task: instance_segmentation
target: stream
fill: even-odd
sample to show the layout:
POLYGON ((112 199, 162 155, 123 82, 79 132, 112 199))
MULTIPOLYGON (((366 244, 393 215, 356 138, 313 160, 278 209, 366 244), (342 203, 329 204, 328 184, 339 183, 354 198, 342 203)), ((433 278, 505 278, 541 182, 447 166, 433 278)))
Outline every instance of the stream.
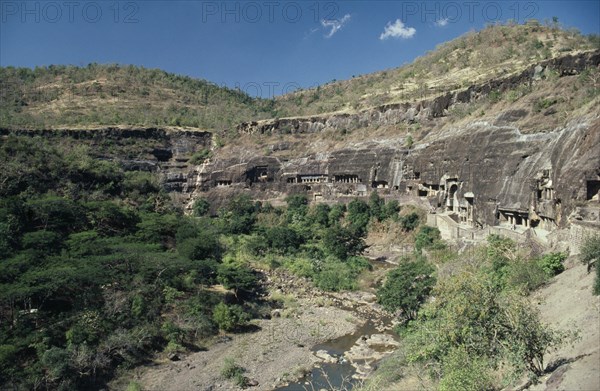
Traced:
MULTIPOLYGON (((357 372, 348 360, 341 360, 336 363, 324 363, 317 367, 312 369, 311 373, 296 382, 280 388, 275 391, 301 391, 312 390, 310 382, 315 390, 326 389, 330 389, 330 387, 338 387, 345 386, 349 391, 357 380, 351 377, 357 372)), ((313 353, 323 349, 336 358, 340 358, 355 345, 356 341, 362 336, 376 334, 380 333, 371 321, 367 321, 353 333, 316 345, 312 349, 313 353)))
MULTIPOLYGON (((352 376, 356 374, 356 369, 344 356, 357 342, 362 336, 370 336, 376 334, 387 334, 397 338, 391 329, 387 329, 383 332, 378 330, 373 320, 367 319, 365 323, 354 332, 313 346, 312 350, 314 353, 323 350, 338 360, 334 363, 325 362, 316 367, 308 374, 297 381, 276 389, 274 391, 317 391, 323 389, 329 390, 333 388, 339 389, 343 386, 345 390, 351 390, 355 384, 359 381, 352 376)), ((390 269, 395 266, 385 262, 377 261, 372 261, 373 270, 382 269, 390 269)), ((392 317, 384 318, 384 326, 390 326, 392 321, 392 317)), ((354 311, 354 309, 341 307, 350 311, 354 311)), ((365 361, 363 360, 356 360, 357 364, 365 361)), ((374 290, 376 288, 371 285, 370 289, 374 290)), ((371 366, 377 363, 371 362, 371 366)))

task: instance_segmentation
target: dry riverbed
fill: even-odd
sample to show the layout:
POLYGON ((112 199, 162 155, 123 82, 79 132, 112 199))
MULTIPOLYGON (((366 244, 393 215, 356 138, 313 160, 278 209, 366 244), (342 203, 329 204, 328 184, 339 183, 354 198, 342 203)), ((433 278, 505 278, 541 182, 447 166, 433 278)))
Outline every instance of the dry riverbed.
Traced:
POLYGON ((283 309, 273 310, 271 319, 262 319, 252 321, 257 331, 224 336, 205 350, 183 356, 177 361, 166 360, 136 370, 132 379, 140 384, 144 390, 178 390, 235 390, 239 389, 233 382, 222 378, 221 371, 227 358, 232 358, 237 364, 245 369, 245 375, 253 385, 250 390, 270 390, 301 378, 317 366, 328 361, 326 357, 320 357, 311 349, 316 345, 355 333, 369 319, 381 332, 385 327, 380 319, 384 314, 375 303, 375 295, 371 292, 352 292, 337 294, 325 294, 312 287, 309 281, 279 271, 268 273, 267 285, 271 299, 284 302, 283 309))

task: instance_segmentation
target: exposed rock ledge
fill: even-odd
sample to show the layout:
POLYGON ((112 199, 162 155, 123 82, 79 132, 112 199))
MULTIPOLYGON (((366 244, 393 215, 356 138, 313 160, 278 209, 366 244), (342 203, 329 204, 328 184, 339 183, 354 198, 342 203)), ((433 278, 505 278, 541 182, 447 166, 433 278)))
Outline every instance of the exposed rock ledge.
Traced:
POLYGON ((546 60, 530 66, 521 72, 507 77, 492 80, 461 90, 451 91, 432 99, 420 101, 416 103, 402 103, 388 104, 354 113, 332 113, 313 116, 289 118, 273 119, 241 123, 237 127, 238 131, 244 133, 279 133, 283 134, 294 133, 316 133, 329 129, 340 130, 344 129, 349 130, 371 126, 395 125, 404 122, 413 122, 419 120, 445 116, 449 108, 456 103, 467 103, 487 95, 492 91, 503 92, 523 84, 530 83, 536 79, 542 77, 548 68, 558 72, 560 76, 578 74, 586 68, 600 65, 600 51, 592 51, 574 55, 569 55, 546 60))

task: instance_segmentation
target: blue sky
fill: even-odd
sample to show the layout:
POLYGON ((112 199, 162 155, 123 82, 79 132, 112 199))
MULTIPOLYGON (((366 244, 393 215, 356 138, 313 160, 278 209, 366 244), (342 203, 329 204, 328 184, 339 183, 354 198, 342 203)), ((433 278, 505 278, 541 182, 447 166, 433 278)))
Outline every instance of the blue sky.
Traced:
POLYGON ((252 1, 89 1, 82 0, 48 1, 18 1, 0 0, 0 65, 33 67, 37 65, 63 64, 86 65, 91 62, 141 65, 209 80, 220 85, 239 87, 250 94, 268 98, 299 87, 307 88, 336 79, 347 79, 353 76, 399 66, 432 49, 438 44, 455 38, 471 30, 483 28, 486 24, 513 19, 522 22, 531 17, 542 21, 557 16, 564 26, 578 28, 583 34, 600 33, 600 1, 352 1, 298 1, 276 0, 252 1))

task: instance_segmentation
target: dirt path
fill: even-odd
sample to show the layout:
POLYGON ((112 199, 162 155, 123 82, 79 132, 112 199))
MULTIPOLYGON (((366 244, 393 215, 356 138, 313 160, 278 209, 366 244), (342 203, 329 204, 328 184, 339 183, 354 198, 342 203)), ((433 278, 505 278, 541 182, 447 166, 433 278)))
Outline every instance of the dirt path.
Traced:
POLYGON ((592 289, 595 273, 587 274, 585 266, 578 263, 555 278, 551 284, 543 288, 536 296, 540 301, 540 308, 543 320, 552 326, 562 329, 579 329, 581 339, 572 345, 567 345, 546 357, 546 362, 551 363, 566 359, 567 363, 560 366, 550 374, 543 378, 541 383, 529 388, 530 391, 552 391, 559 390, 572 391, 576 390, 587 391, 600 391, 600 296, 592 296, 592 289))

